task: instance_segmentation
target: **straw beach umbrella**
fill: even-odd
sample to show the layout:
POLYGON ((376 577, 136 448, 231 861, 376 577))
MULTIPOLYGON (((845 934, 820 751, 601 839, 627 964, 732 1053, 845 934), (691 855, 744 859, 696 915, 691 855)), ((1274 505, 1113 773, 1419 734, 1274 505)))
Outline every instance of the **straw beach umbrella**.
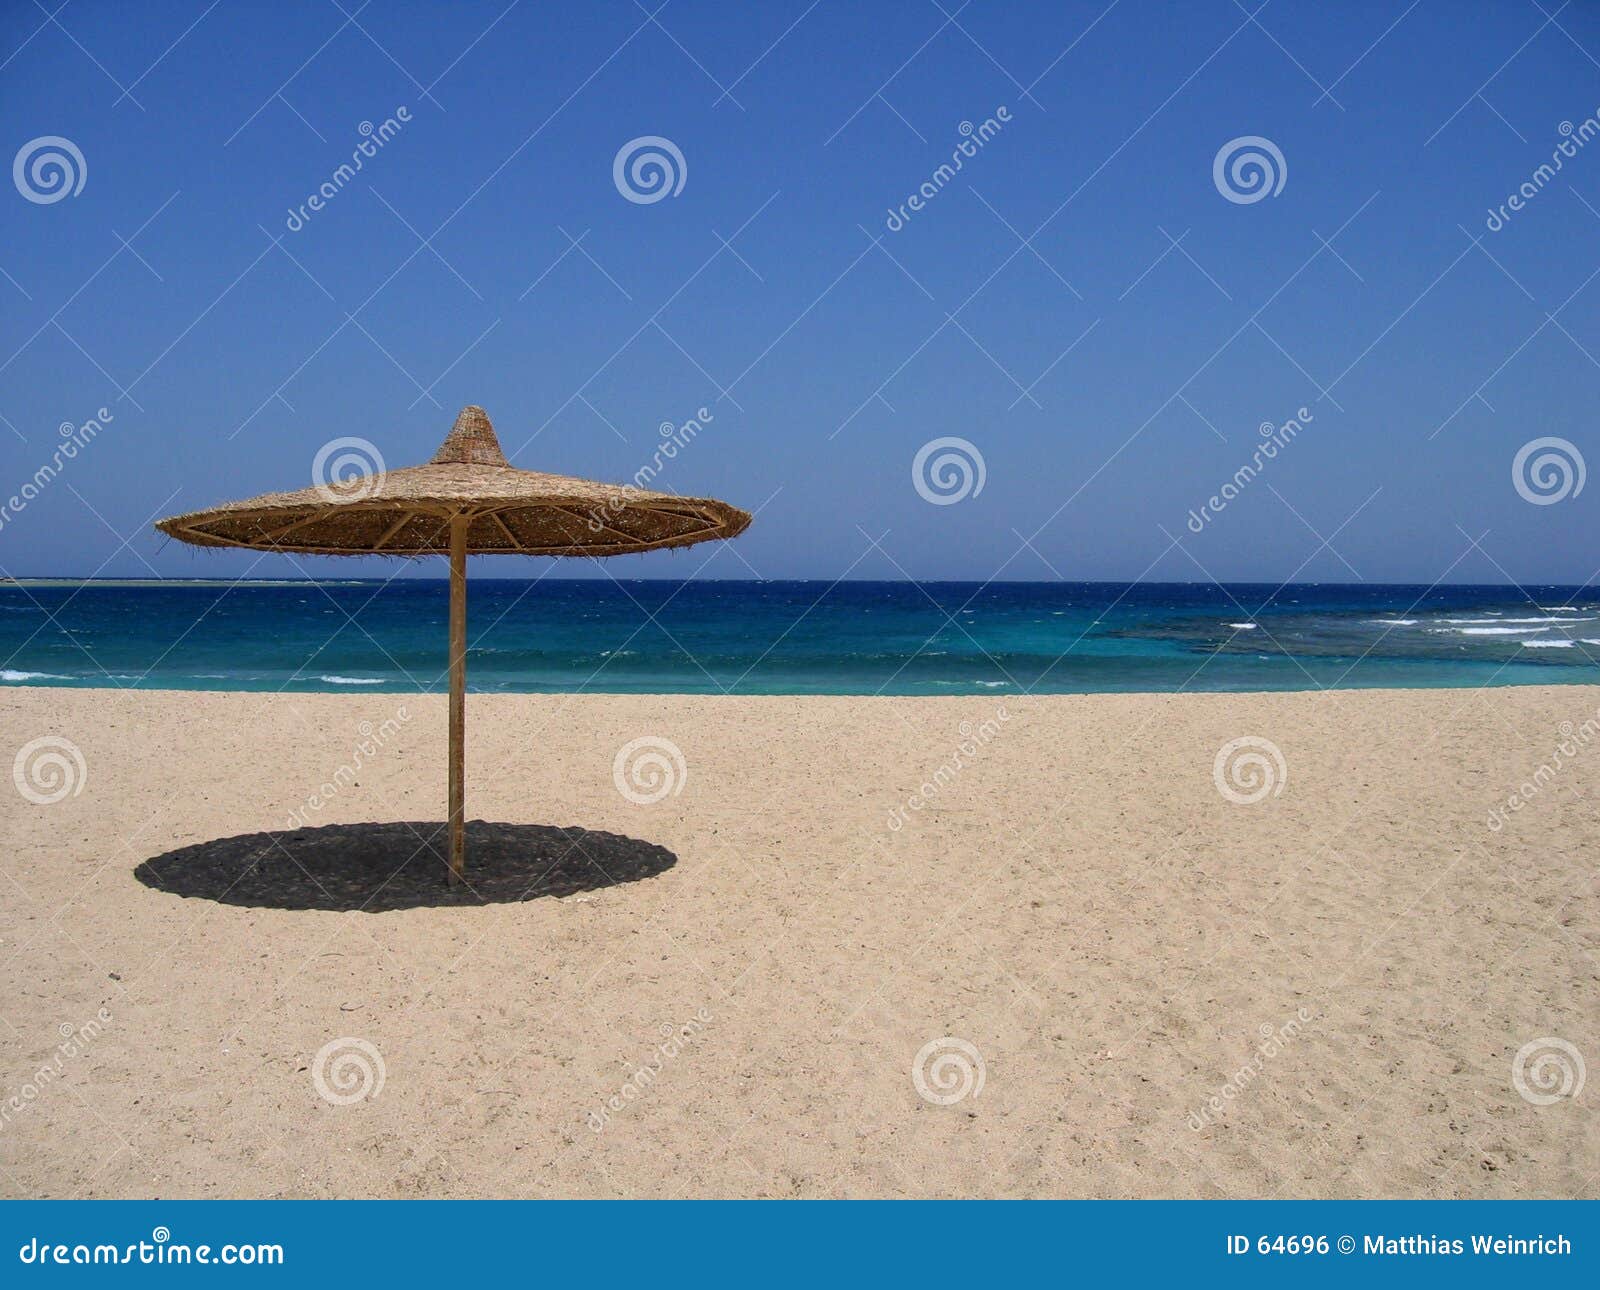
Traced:
MULTIPOLYGON (((486 412, 472 405, 460 412, 443 444, 427 464, 392 471, 377 470, 290 493, 268 494, 158 521, 156 527, 168 535, 199 546, 232 547, 315 555, 449 555, 449 810, 451 883, 460 882, 464 859, 464 743, 466 636, 466 557, 470 555, 597 556, 627 554, 737 536, 751 523, 750 514, 718 500, 686 497, 513 468, 505 458, 486 412)), ((348 441, 378 457, 366 440, 348 441)))

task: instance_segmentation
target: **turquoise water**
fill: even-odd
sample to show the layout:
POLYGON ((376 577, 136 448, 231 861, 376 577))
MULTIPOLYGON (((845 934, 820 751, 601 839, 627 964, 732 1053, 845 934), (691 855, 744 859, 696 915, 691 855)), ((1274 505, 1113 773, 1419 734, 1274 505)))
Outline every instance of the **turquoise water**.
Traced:
MULTIPOLYGON (((469 592, 469 688, 476 691, 911 694, 1143 691, 1224 691, 1600 682, 1600 587, 1206 586, 1178 584, 569 581, 474 578, 469 592)), ((207 583, 40 582, 0 586, 0 684, 237 690, 406 691, 443 689, 448 585, 442 580, 207 583)))

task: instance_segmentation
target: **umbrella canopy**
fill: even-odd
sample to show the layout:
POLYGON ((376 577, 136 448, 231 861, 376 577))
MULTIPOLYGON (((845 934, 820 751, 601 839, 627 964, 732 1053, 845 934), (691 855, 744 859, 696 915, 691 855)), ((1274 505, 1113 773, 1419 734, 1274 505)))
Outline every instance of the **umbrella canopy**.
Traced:
POLYGON ((750 524, 750 514, 714 499, 694 498, 513 468, 504 456, 489 418, 480 406, 462 409, 447 437, 429 464, 332 480, 296 492, 274 493, 158 521, 157 529, 195 545, 238 547, 308 554, 417 556, 450 553, 451 520, 464 516, 469 554, 580 555, 624 554, 736 536, 750 524))
POLYGON ((473 405, 461 410, 448 436, 428 464, 390 471, 380 470, 330 480, 296 492, 270 494, 157 521, 159 531, 195 545, 326 555, 450 556, 450 758, 449 772, 450 878, 459 882, 464 864, 465 559, 468 554, 593 555, 625 554, 737 536, 750 524, 751 515, 726 503, 519 469, 507 462, 485 410, 473 405))

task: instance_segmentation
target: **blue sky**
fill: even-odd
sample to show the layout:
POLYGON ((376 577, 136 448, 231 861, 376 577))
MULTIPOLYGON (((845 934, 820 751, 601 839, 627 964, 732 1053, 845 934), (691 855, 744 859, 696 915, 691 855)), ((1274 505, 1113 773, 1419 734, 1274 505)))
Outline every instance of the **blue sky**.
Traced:
MULTIPOLYGON (((194 551, 151 532, 152 517, 309 482, 317 450, 339 435, 370 439, 391 467, 427 459, 462 404, 484 404, 516 465, 623 481, 652 458, 660 424, 713 414, 657 486, 724 498, 758 513, 736 551, 703 548, 611 561, 616 576, 1583 582, 1600 567, 1600 483, 1534 505, 1515 488, 1513 461, 1531 439, 1600 467, 1600 142, 1577 143, 1600 106, 1600 12, 1557 0, 1063 4, 843 3, 398 4, 12 3, 0 21, 0 112, 6 158, 66 138, 83 158, 81 191, 0 189, 0 495, 14 492, 57 452, 60 426, 112 412, 100 435, 0 526, 0 571, 13 575, 383 575, 394 565, 194 551), (982 491, 934 506, 913 485, 918 449, 946 436, 966 440, 983 461, 982 491), (669 139, 683 158, 681 190, 655 201, 628 201, 613 179, 618 151, 645 135, 669 139), (1219 151, 1254 135, 1281 154, 1280 191, 1231 201, 1213 178, 1219 151), (1280 424, 1304 407, 1311 418, 1196 534, 1185 521, 1256 453, 1262 423, 1280 424), (319 211, 289 218, 389 118, 399 127, 319 211), (935 177, 966 135, 992 118, 997 126, 954 175, 935 177), (1560 173, 1533 179, 1564 137, 1574 127, 1560 173), (1535 193, 1500 222, 1488 217, 1526 182, 1535 193), (927 182, 923 209, 888 218, 927 182)), ((538 573, 498 560, 480 574, 538 573)))

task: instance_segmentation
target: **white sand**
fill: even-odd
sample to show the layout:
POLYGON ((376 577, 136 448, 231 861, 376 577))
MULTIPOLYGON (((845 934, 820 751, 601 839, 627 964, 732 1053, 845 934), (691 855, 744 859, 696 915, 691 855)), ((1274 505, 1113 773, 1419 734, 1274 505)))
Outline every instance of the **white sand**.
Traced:
POLYGON ((470 696, 468 809, 472 818, 603 831, 636 841, 500 831, 474 874, 499 904, 440 906, 436 875, 415 870, 381 890, 374 867, 396 868, 412 848, 409 829, 341 831, 281 840, 247 873, 252 844, 225 844, 135 869, 172 850, 279 827, 403 704, 411 716, 311 818, 318 825, 438 819, 443 799, 444 700, 370 693, 327 696, 0 689, 0 754, 53 735, 83 751, 82 792, 46 806, 0 792, 0 1035, 0 1192, 52 1196, 1596 1196, 1600 1191, 1600 1070, 1577 1098, 1534 1106, 1512 1086, 1513 1055, 1531 1039, 1559 1037, 1600 1065, 1599 740, 1562 759, 1560 724, 1596 717, 1600 687, 1277 695, 927 699, 470 696), (1288 769, 1281 793, 1250 806, 1227 801, 1212 780, 1217 749, 1243 735, 1271 740, 1288 769), (688 767, 681 793, 636 806, 613 783, 616 750, 644 735, 676 743, 688 767), (982 1092, 942 1106, 920 1097, 911 1070, 920 1048, 947 1035, 974 1046, 985 1067, 982 1092), (317 1093, 315 1055, 341 1037, 373 1045, 385 1070, 377 1096, 338 1106, 317 1093), (897 832, 888 821, 986 719, 994 733, 897 832), (1565 762, 1496 833, 1489 811, 1555 759, 1565 762), (685 1025, 691 1039, 662 1059, 663 1033, 685 1025), (619 1106, 597 1134, 588 1123, 612 1095, 619 1106), (653 1053, 660 1071, 628 1084, 653 1053), (1214 1096, 1222 1113, 1190 1127, 1214 1096))

